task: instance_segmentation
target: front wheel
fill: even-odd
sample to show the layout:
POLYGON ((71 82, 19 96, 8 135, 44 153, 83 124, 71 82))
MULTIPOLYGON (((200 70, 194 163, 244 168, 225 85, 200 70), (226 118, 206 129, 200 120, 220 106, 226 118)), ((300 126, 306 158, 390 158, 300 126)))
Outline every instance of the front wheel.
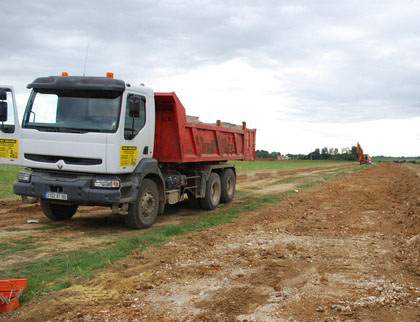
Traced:
POLYGON ((157 217, 159 206, 159 195, 157 186, 154 181, 148 179, 144 179, 141 185, 139 192, 138 197, 135 203, 129 205, 128 211, 128 215, 125 217, 128 227, 136 229, 147 228, 151 226, 155 221, 157 217))
POLYGON ((50 201, 43 199, 41 199, 41 207, 43 212, 45 216, 51 220, 56 221, 60 221, 67 220, 71 219, 76 212, 79 206, 75 205, 68 205, 55 203, 51 203, 50 201))

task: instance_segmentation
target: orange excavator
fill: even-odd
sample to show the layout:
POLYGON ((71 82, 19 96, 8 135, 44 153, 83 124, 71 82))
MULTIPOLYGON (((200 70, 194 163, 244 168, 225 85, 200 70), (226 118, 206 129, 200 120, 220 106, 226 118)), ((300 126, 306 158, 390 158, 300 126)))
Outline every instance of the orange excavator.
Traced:
POLYGON ((362 148, 358 141, 356 148, 356 152, 358 156, 358 160, 361 165, 364 164, 371 164, 372 162, 371 157, 369 155, 365 154, 364 153, 362 148))

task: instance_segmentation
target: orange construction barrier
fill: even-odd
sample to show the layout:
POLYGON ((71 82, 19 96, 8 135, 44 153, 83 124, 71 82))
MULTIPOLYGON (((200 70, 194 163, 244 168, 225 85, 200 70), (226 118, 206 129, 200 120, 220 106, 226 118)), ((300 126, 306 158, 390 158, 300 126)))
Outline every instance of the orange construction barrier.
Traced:
POLYGON ((11 311, 19 306, 19 302, 18 300, 27 286, 27 279, 0 279, 0 312, 7 312, 11 311))

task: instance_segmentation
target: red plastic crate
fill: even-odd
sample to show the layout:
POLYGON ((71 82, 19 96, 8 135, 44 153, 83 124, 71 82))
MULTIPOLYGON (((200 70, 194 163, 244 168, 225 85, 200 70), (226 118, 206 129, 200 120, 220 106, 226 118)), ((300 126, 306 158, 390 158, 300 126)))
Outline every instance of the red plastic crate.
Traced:
POLYGON ((27 279, 0 279, 0 312, 8 312, 18 307, 20 305, 18 300, 27 286, 27 279))

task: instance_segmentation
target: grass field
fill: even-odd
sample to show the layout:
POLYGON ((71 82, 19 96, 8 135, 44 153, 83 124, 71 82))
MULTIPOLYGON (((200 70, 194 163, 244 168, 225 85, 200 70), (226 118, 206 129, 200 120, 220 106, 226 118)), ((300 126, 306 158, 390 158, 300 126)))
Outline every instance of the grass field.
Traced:
POLYGON ((284 160, 280 161, 234 161, 228 163, 234 164, 238 172, 261 171, 268 171, 275 170, 279 171, 284 170, 288 170, 305 168, 320 167, 326 167, 335 165, 348 163, 352 164, 355 162, 341 161, 317 160, 284 160))
POLYGON ((0 165, 0 199, 2 199, 11 198, 15 196, 13 192, 13 182, 16 180, 17 174, 22 168, 21 167, 13 166, 2 165, 1 167, 0 165))

